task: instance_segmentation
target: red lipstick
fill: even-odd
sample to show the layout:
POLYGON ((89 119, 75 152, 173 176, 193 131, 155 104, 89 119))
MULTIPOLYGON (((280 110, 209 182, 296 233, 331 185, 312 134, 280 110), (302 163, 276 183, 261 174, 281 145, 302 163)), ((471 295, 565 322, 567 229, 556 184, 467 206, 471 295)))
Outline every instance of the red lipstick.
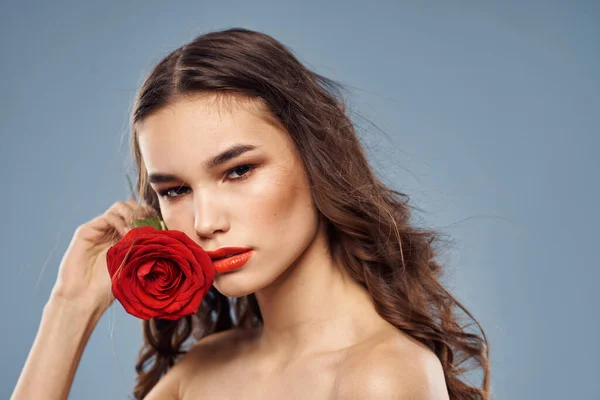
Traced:
POLYGON ((208 251, 206 252, 212 260, 217 273, 225 272, 241 268, 253 254, 253 250, 248 248, 232 247, 223 247, 213 251, 208 251))

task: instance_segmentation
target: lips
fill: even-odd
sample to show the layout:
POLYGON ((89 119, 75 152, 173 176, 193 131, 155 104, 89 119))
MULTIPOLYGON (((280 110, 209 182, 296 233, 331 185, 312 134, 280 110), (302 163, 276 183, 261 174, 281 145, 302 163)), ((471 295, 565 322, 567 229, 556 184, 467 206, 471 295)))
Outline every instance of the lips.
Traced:
POLYGON ((208 251, 206 252, 213 261, 226 258, 232 257, 232 256, 246 252, 252 249, 247 248, 234 247, 222 247, 213 251, 208 251))
POLYGON ((250 258, 253 254, 254 250, 249 250, 241 253, 223 258, 213 260, 213 265, 217 274, 236 270, 242 268, 250 258))
POLYGON ((253 250, 249 248, 233 247, 222 247, 213 251, 205 251, 213 261, 213 265, 217 273, 229 272, 240 268, 245 265, 252 255, 253 254, 253 250))

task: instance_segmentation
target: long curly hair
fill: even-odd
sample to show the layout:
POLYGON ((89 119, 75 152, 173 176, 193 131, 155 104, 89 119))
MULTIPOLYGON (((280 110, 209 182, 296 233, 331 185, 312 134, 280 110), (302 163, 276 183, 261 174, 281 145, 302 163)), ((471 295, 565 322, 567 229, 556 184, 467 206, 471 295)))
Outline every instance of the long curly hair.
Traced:
MULTIPOLYGON (((240 95, 263 102, 269 112, 288 132, 297 148, 309 178, 315 205, 325 222, 330 255, 348 270, 353 279, 366 288, 374 300, 377 312, 391 324, 429 347, 441 361, 450 398, 458 400, 488 400, 490 396, 488 342, 483 328, 469 312, 441 283, 442 267, 436 260, 436 247, 441 235, 437 232, 416 227, 410 223, 411 209, 408 196, 386 186, 374 175, 344 105, 339 84, 308 69, 298 61, 289 49, 267 34, 236 28, 204 34, 173 51, 154 66, 142 85, 133 108, 131 124, 133 158, 137 169, 137 190, 141 197, 160 214, 158 199, 148 183, 146 169, 140 152, 136 125, 152 113, 183 96, 203 93, 240 95), (464 373, 480 369, 483 377, 479 385, 471 384, 464 373), (475 323, 478 331, 470 332, 467 328, 475 323)), ((136 399, 142 399, 184 353, 187 340, 199 339, 213 333, 237 327, 246 328, 262 326, 263 320, 254 294, 232 299, 220 294, 213 286, 203 301, 197 314, 175 321, 154 319, 143 322, 144 343, 136 366, 137 382, 133 392, 136 399)))

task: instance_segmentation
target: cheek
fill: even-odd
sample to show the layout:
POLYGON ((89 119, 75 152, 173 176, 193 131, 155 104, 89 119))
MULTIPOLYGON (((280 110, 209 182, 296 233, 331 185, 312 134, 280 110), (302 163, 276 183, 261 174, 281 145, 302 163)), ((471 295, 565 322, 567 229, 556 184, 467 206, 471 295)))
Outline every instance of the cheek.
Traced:
POLYGON ((248 219, 248 227, 254 232, 260 232, 262 238, 266 236, 271 240, 259 240, 262 245, 269 245, 280 248, 291 245, 288 241, 297 242, 303 238, 301 237, 312 234, 316 228, 317 216, 310 189, 305 181, 299 178, 288 178, 290 174, 281 174, 287 178, 279 177, 265 180, 253 188, 253 194, 249 199, 245 208, 248 219))
POLYGON ((301 183, 280 183, 276 184, 272 182, 245 192, 246 196, 240 209, 239 222, 243 217, 244 237, 248 239, 247 244, 258 247, 258 258, 254 268, 247 270, 239 275, 216 275, 214 285, 222 294, 232 297, 238 297, 255 292, 269 285, 300 257, 314 239, 318 230, 318 219, 309 188, 301 183))
POLYGON ((176 216, 177 214, 170 211, 169 207, 163 207, 165 206, 161 207, 161 212, 162 218, 165 223, 169 229, 173 229, 177 230, 178 222, 176 216))
POLYGON ((177 230, 185 232, 189 231, 190 219, 194 217, 188 212, 188 208, 182 207, 182 205, 162 205, 161 210, 162 218, 166 225, 168 229, 173 230, 177 230))

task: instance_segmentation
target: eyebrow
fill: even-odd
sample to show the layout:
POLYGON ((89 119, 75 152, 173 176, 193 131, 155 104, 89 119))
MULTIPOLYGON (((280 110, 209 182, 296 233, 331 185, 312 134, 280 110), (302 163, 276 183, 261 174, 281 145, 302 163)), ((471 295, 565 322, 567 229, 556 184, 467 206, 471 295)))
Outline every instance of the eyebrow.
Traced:
MULTIPOLYGON (((238 144, 229 148, 212 158, 202 163, 202 166, 206 169, 213 169, 220 165, 232 160, 249 151, 256 149, 258 146, 246 144, 238 144)), ((164 183, 178 181, 179 179, 176 175, 160 173, 151 173, 148 178, 150 183, 164 183)))

